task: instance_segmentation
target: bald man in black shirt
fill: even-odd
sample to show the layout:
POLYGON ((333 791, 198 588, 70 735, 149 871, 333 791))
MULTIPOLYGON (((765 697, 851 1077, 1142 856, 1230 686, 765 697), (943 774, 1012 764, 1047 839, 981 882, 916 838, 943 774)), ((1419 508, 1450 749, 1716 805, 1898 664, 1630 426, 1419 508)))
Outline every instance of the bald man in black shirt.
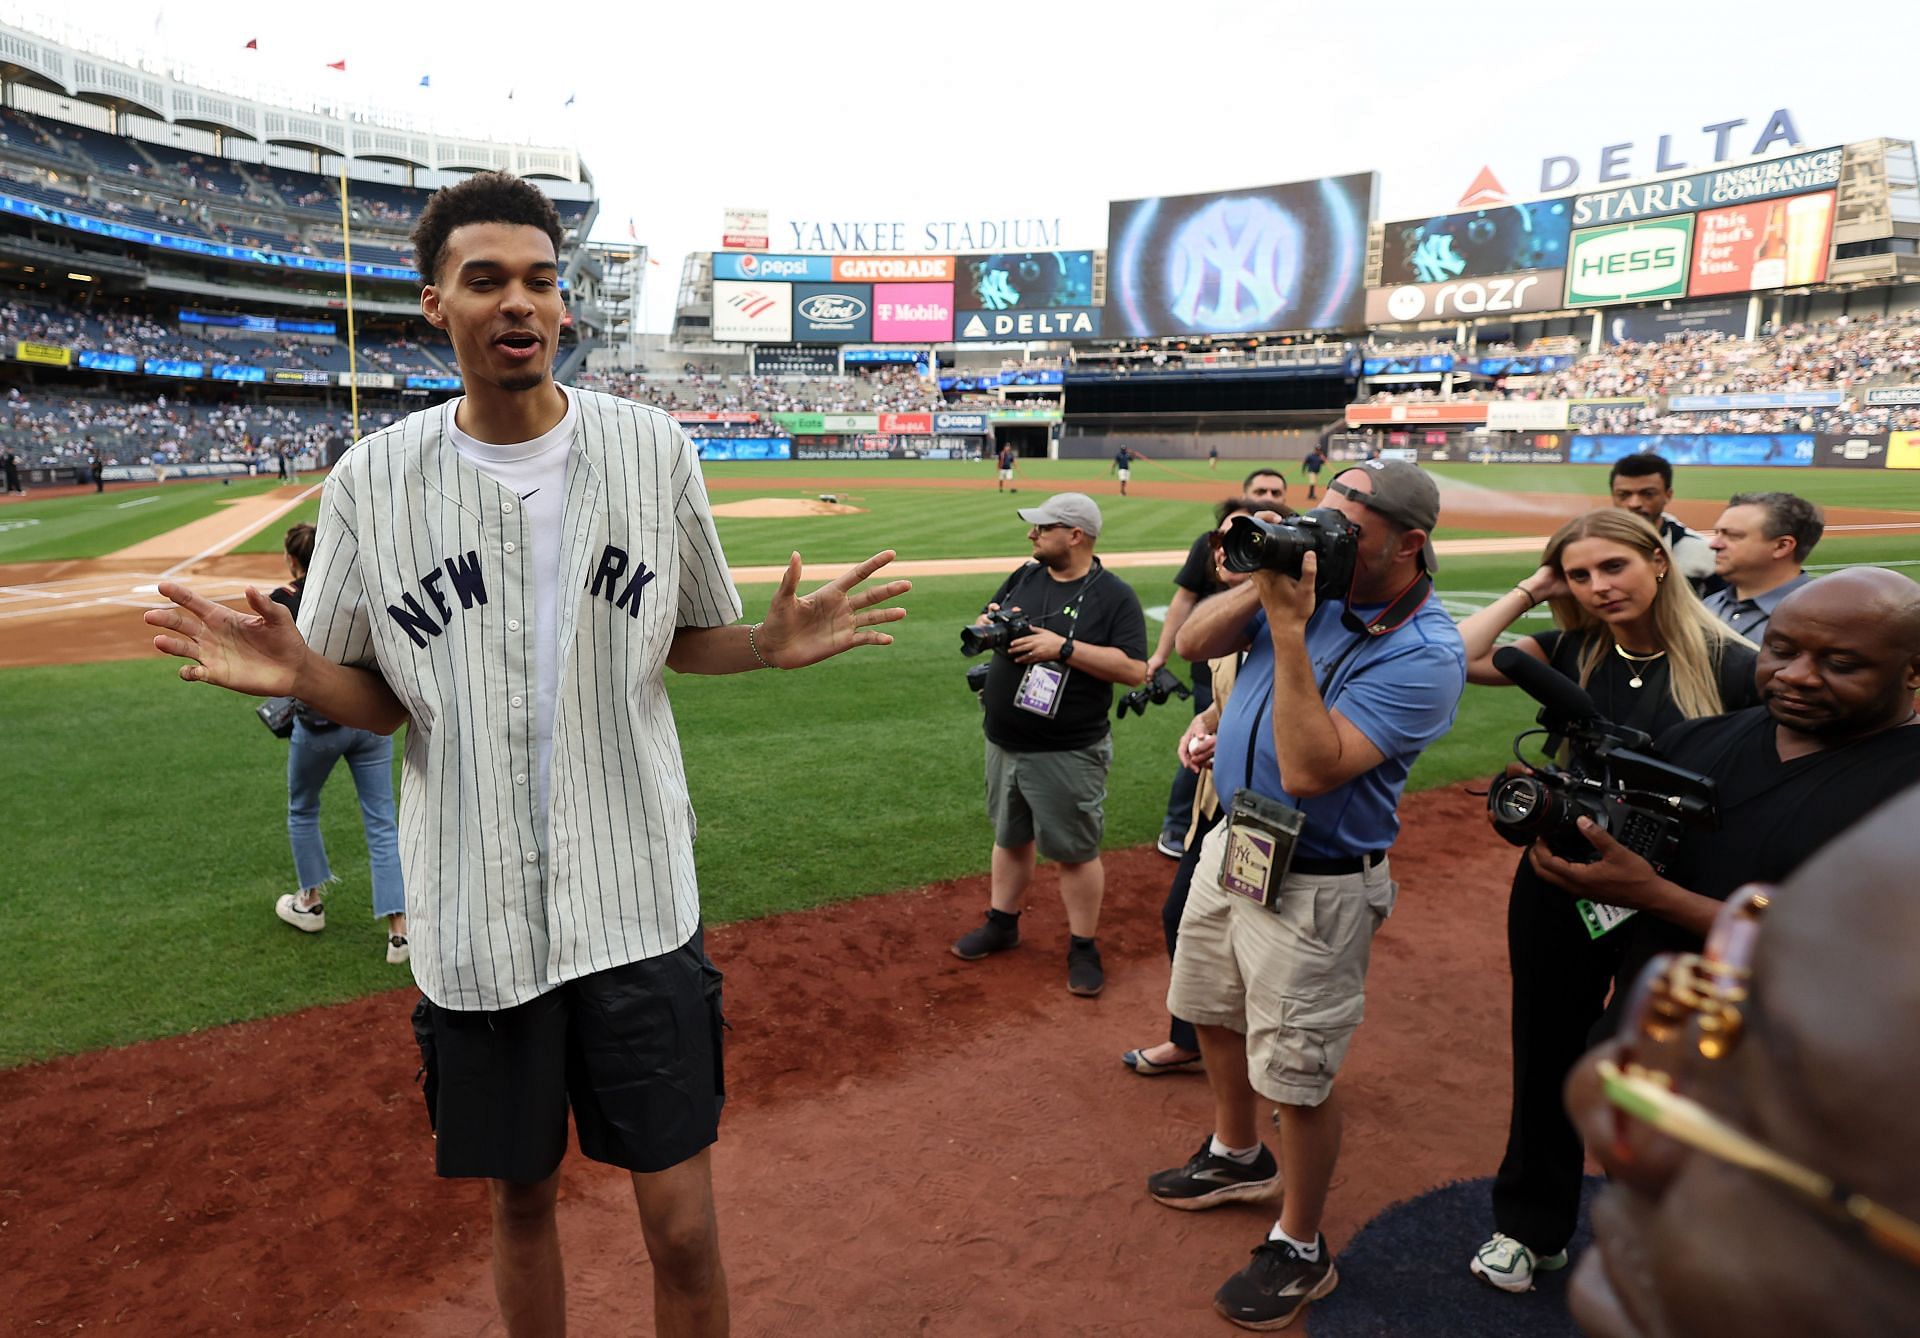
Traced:
MULTIPOLYGON (((1831 838, 1898 791, 1920 782, 1920 728, 1916 728, 1915 693, 1920 690, 1920 584, 1884 568, 1853 568, 1810 582, 1778 605, 1759 651, 1755 677, 1763 705, 1722 716, 1689 720, 1663 733, 1654 750, 1669 762, 1712 776, 1719 785, 1719 829, 1689 836, 1665 875, 1582 819, 1583 830, 1602 857, 1593 864, 1572 864, 1535 845, 1530 859, 1542 876, 1575 895, 1641 912, 1618 931, 1627 936, 1616 985, 1630 986, 1647 960, 1660 951, 1698 949, 1722 902, 1745 882, 1781 882, 1831 838)), ((1626 991, 1618 987, 1604 1029, 1612 1031, 1626 991)))

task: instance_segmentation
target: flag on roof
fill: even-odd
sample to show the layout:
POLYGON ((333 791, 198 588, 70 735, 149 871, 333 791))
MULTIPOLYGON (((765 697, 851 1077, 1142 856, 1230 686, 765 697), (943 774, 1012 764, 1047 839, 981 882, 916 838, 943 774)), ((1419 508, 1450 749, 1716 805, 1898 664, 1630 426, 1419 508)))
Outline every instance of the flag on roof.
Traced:
POLYGON ((327 63, 327 68, 344 73, 347 67, 347 63, 345 59, 327 63))
POLYGON ((258 50, 259 46, 258 39, 254 38, 247 41, 244 49, 251 50, 258 50))

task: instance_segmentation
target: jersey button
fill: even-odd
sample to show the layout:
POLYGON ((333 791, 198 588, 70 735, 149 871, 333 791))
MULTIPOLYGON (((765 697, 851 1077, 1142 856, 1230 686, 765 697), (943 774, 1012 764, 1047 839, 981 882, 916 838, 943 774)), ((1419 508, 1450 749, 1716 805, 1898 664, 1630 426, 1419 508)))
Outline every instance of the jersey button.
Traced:
POLYGON ((516 785, 522 785, 526 784, 527 778, 525 773, 517 773, 514 778, 516 785))
POLYGON ((529 864, 534 864, 538 862, 539 856, 537 851, 527 851, 525 854, 525 862, 529 864))
POLYGON ((503 501, 501 505, 501 510, 503 514, 510 514, 514 509, 514 505, 512 501, 503 501))
POLYGON ((520 708, 523 704, 523 698, 519 695, 514 695, 510 697, 510 706, 514 708, 520 708))
POLYGON ((511 632, 517 632, 521 626, 517 619, 509 619, 507 623, 507 629, 511 632))
POLYGON ((512 541, 506 541, 503 546, 503 552, 510 554, 516 551, 516 544, 512 541))

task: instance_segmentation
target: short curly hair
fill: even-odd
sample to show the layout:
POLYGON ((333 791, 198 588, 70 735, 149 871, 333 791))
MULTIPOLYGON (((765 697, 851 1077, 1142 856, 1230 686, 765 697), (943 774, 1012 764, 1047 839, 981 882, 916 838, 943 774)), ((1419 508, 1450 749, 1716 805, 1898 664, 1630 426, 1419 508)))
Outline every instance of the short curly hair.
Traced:
POLYGON ((411 235, 419 273, 424 285, 434 285, 446 242, 453 230, 467 224, 498 223, 532 226, 545 231, 552 241, 557 259, 562 246, 564 231, 555 205, 538 187, 510 173, 491 171, 474 174, 465 180, 437 191, 430 197, 411 235))

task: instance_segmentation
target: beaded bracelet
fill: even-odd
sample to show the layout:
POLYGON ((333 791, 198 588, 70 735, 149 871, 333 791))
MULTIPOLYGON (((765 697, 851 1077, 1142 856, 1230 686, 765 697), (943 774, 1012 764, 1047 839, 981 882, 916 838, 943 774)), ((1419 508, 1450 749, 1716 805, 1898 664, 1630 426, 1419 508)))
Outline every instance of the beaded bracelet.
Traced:
POLYGON ((756 633, 760 624, 749 624, 747 630, 748 630, 750 650, 761 667, 770 669, 774 667, 766 660, 757 647, 756 633))

